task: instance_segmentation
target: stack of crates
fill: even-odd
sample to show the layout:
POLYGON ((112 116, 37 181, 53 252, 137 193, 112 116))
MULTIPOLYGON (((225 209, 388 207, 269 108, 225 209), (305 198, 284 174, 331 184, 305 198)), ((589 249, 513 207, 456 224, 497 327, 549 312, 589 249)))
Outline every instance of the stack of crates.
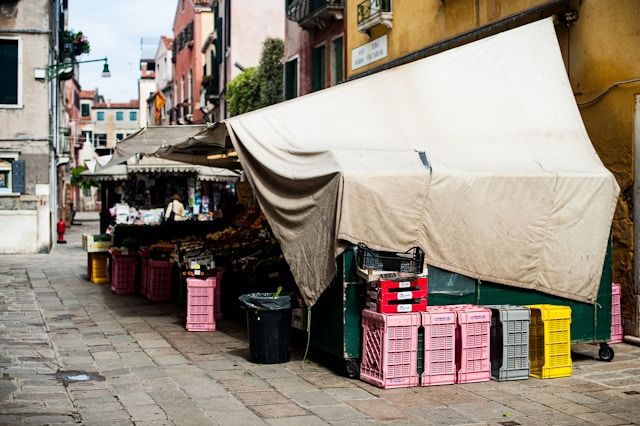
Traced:
POLYGON ((173 268, 172 263, 168 260, 163 260, 147 259, 146 282, 146 290, 143 294, 147 299, 153 302, 165 302, 171 300, 171 287, 173 275, 173 268))
POLYGON ((491 312, 488 308, 470 305, 453 305, 449 307, 455 310, 457 319, 456 336, 456 366, 457 370, 456 383, 468 383, 489 381, 491 376, 490 349, 491 312))
POLYGON ((427 305, 427 291, 428 281, 427 277, 414 276, 389 279, 381 279, 377 281, 370 282, 367 292, 367 306, 373 311, 381 313, 392 313, 425 312, 427 305))
POLYGON ((108 257, 108 253, 98 252, 89 252, 88 255, 87 274, 90 281, 95 284, 104 284, 109 283, 108 257))
POLYGON ((612 315, 611 324, 611 332, 610 343, 621 343, 623 340, 623 334, 621 318, 621 285, 613 282, 612 287, 612 300, 611 311, 612 315))
POLYGON ((427 307, 427 311, 422 313, 422 325, 423 329, 422 340, 424 349, 422 359, 423 370, 421 376, 421 385, 424 386, 448 384, 452 384, 456 382, 456 344, 456 312, 452 309, 446 306, 427 307))
POLYGON ((119 294, 119 295, 135 293, 136 274, 137 264, 137 256, 123 253, 119 251, 111 250, 112 264, 112 268, 111 289, 114 294, 119 294))
POLYGON ((214 314, 215 306, 215 298, 216 278, 210 277, 205 280, 192 278, 187 278, 187 314, 186 329, 189 331, 215 331, 216 327, 214 314))
POLYGON ((491 378, 499 381, 528 379, 530 371, 529 364, 529 344, 530 310, 524 307, 508 305, 485 306, 492 311, 491 328, 491 343, 490 347, 491 361, 491 378))
POLYGON ((380 313, 365 309, 362 313, 363 345, 360 372, 360 379, 381 388, 395 388, 417 386, 419 382, 417 349, 418 345, 418 329, 421 324, 422 318, 420 313, 389 314, 380 313))
POLYGON ((572 373, 570 328, 571 324, 571 310, 570 306, 564 306, 540 304, 527 306, 531 311, 529 346, 530 368, 530 375, 537 378, 545 379, 550 378, 569 377, 572 373))

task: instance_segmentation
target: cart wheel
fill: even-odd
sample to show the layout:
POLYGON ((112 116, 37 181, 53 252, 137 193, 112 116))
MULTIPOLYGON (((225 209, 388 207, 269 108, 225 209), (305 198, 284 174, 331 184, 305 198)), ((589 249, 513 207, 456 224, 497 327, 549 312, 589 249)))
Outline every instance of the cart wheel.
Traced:
POLYGON ((603 342, 600 346, 599 354, 599 358, 601 361, 610 362, 614 359, 614 350, 608 344, 604 343, 603 342))
POLYGON ((360 369, 357 360, 353 359, 349 359, 345 360, 345 372, 347 377, 353 379, 357 378, 359 377, 360 369))

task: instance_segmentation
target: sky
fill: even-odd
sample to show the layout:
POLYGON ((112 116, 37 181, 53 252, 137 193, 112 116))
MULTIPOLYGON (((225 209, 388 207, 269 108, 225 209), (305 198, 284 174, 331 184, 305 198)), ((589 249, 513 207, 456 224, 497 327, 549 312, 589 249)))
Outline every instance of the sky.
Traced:
MULTIPOLYGON (((141 52, 141 38, 156 38, 156 43, 161 35, 171 35, 174 15, 177 0, 69 0, 68 17, 68 28, 74 31, 82 31, 89 41, 92 52, 77 57, 78 61, 97 59, 107 57, 111 74, 111 78, 101 78, 103 63, 99 62, 80 65, 80 83, 83 90, 99 89, 99 93, 112 102, 125 102, 138 97, 137 87, 139 74, 139 63, 141 52)), ((150 49, 155 52, 157 44, 150 49)))

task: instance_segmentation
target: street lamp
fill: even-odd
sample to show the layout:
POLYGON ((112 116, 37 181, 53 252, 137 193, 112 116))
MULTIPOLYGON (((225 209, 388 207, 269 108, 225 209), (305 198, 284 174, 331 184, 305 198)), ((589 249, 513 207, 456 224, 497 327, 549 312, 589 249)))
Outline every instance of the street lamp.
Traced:
POLYGON ((71 76, 73 72, 73 67, 75 64, 79 64, 97 62, 104 62, 103 70, 100 77, 107 78, 111 77, 107 57, 99 59, 74 62, 66 62, 55 64, 48 66, 47 71, 49 80, 50 80, 64 76, 71 76))

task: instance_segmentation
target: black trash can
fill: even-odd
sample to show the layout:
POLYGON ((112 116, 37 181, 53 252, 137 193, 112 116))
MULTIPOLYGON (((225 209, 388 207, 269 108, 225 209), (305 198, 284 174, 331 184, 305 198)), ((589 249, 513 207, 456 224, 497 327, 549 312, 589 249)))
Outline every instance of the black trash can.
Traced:
POLYGON ((289 362, 290 358, 291 324, 291 296, 285 295, 274 297, 272 293, 252 293, 240 296, 239 299, 247 309, 247 324, 249 339, 251 361, 255 363, 266 364, 289 362))

